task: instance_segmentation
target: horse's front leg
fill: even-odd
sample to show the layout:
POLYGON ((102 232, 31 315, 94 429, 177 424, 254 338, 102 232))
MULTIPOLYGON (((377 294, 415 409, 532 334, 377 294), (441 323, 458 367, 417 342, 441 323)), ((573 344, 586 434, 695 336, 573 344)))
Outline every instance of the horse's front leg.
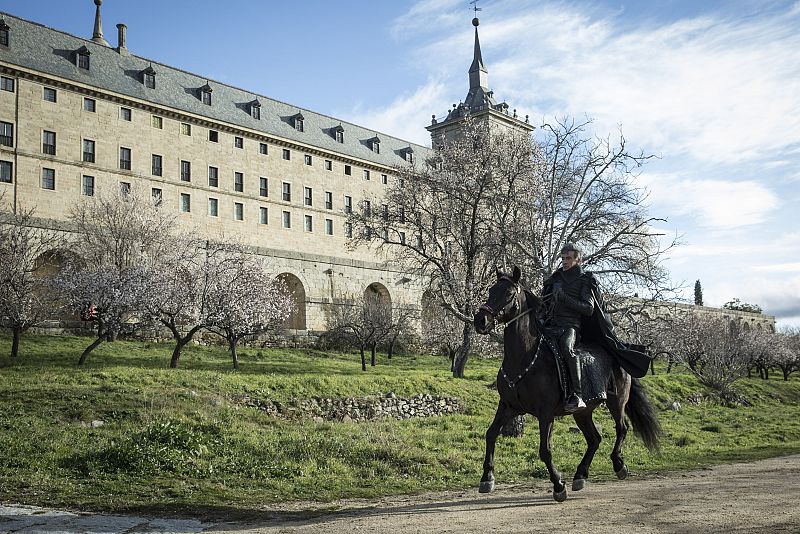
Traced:
POLYGON ((587 409, 577 413, 573 416, 587 443, 587 449, 574 475, 572 485, 572 491, 578 491, 583 489, 588 478, 590 465, 598 448, 602 438, 595 425, 592 418, 592 411, 587 409))
POLYGON ((496 442, 501 430, 505 424, 515 413, 501 400, 499 404, 493 421, 486 432, 486 446, 485 457, 483 467, 483 474, 480 482, 479 493, 487 493, 493 490, 495 481, 493 473, 494 463, 494 454, 496 442))
POLYGON ((542 417, 538 418, 540 435, 539 454, 540 458, 545 464, 549 473, 551 482, 553 483, 553 497, 558 502, 563 502, 567 499, 566 487, 562 479, 561 473, 553 466, 551 448, 551 439, 553 424, 553 415, 547 417, 542 417))

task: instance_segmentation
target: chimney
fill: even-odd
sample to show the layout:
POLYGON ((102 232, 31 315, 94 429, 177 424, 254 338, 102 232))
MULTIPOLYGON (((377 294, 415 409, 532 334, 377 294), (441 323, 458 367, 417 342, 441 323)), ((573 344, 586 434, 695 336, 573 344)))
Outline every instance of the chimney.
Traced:
POLYGON ((118 44, 117 51, 122 55, 127 55, 128 51, 126 45, 126 31, 127 27, 124 23, 120 23, 116 25, 118 32, 118 44))
POLYGON ((102 4, 102 0, 94 0, 94 4, 96 5, 96 12, 95 17, 93 34, 92 41, 105 46, 110 46, 108 42, 104 38, 102 28, 102 24, 100 11, 100 7, 102 4))

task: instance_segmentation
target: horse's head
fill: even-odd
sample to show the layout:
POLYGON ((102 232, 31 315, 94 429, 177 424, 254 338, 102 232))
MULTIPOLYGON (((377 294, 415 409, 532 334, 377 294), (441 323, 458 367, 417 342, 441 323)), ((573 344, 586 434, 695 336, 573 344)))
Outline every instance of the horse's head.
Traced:
POLYGON ((519 268, 515 266, 512 274, 504 273, 497 268, 497 281, 489 290, 489 296, 486 302, 480 306, 474 317, 473 323, 477 332, 481 334, 487 334, 493 329, 496 321, 505 322, 518 314, 524 298, 523 287, 520 282, 521 272, 519 268))

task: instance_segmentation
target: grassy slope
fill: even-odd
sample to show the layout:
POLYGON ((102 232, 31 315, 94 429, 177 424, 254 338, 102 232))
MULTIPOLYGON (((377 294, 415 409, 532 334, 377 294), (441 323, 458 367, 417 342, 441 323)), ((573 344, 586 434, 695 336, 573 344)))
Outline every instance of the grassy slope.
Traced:
MULTIPOLYGON (((217 347, 188 347, 178 370, 167 369, 170 346, 127 342, 100 345, 82 369, 74 364, 89 339, 31 336, 24 338, 19 361, 9 361, 10 338, 0 336, 0 501, 102 510, 177 513, 190 510, 244 512, 274 501, 300 499, 317 500, 475 486, 480 478, 485 433, 498 398, 485 384, 493 381, 499 362, 472 360, 464 380, 450 378, 446 360, 429 356, 380 358, 379 365, 362 374, 357 356, 298 350, 242 350, 240 372, 232 372, 225 350, 217 347), (438 418, 368 423, 323 423, 279 421, 231 401, 235 394, 246 393, 278 400, 319 395, 338 397, 384 394, 390 390, 403 397, 422 392, 458 396, 468 408, 468 414, 438 418), (88 425, 93 419, 106 422, 97 429, 88 425)), ((644 379, 651 398, 658 410, 665 430, 661 456, 652 456, 631 433, 625 448, 626 461, 634 474, 800 452, 800 380, 744 380, 741 390, 755 406, 731 409, 707 403, 693 406, 685 399, 702 388, 688 374, 661 374, 644 379), (683 403, 680 413, 666 409, 674 399, 683 403)), ((531 419, 523 439, 501 438, 496 451, 496 475, 499 482, 525 481, 531 477, 547 478, 544 468, 537 458, 537 433, 531 419)), ((556 465, 570 477, 584 450, 583 436, 569 431, 571 418, 557 421, 553 442, 556 465)), ((611 478, 609 457, 614 427, 602 408, 596 415, 604 440, 593 466, 592 477, 611 478)))

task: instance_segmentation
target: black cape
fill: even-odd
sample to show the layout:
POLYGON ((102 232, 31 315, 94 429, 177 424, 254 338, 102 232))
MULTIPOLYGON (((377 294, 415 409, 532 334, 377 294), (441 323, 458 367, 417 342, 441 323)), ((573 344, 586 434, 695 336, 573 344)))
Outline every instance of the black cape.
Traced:
MULTIPOLYGON (((645 346, 622 342, 616 335, 604 302, 596 277, 590 272, 584 271, 582 276, 586 277, 591 288, 595 305, 592 315, 581 317, 581 338, 586 343, 598 343, 615 358, 619 365, 632 376, 638 378, 644 377, 648 372, 652 358, 648 353, 645 346)), ((546 299, 551 295, 554 278, 558 275, 558 270, 545 281, 543 294, 546 299)))

